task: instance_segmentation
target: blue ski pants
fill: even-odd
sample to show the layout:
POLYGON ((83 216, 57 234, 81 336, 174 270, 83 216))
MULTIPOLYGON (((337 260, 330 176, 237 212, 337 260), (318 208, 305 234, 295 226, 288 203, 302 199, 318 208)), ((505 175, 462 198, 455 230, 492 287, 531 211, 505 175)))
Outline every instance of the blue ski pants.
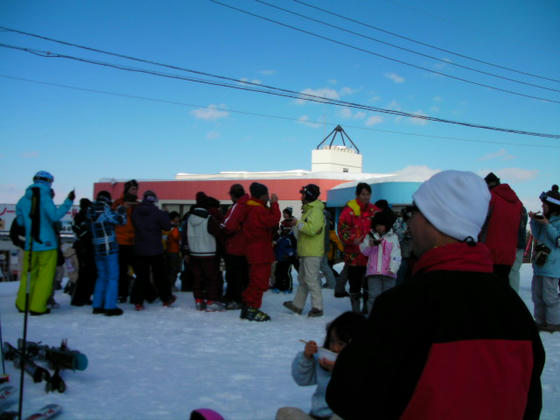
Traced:
POLYGON ((116 253, 105 256, 95 256, 95 260, 98 276, 95 284, 93 302, 93 308, 115 309, 117 307, 117 303, 119 283, 119 269, 118 254, 116 253))

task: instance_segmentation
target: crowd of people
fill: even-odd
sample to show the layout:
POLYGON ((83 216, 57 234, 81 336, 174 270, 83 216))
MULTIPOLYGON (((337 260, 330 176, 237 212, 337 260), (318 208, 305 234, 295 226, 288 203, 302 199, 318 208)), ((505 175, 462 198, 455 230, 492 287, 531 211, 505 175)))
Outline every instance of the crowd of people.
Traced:
MULTIPOLYGON (((123 311, 116 304, 130 301, 138 311, 145 309, 144 303, 160 299, 164 306, 172 306, 176 299, 173 291, 180 272, 183 290, 192 290, 196 310, 210 312, 240 309, 240 319, 258 322, 270 321, 270 316, 261 309, 264 292, 292 293, 292 266, 298 277, 294 297, 282 305, 291 312, 301 316, 309 296, 310 308, 307 317, 323 317, 323 293, 328 289, 338 298, 349 298, 350 310, 329 324, 324 348, 339 355, 335 362, 319 356, 321 347, 309 341, 291 366, 294 379, 300 385, 317 385, 310 415, 292 408, 279 409, 277 418, 360 418, 364 412, 376 411, 380 418, 538 418, 541 405, 540 375, 544 364, 544 352, 538 331, 560 331, 560 195, 557 184, 541 195, 542 213, 527 212, 514 191, 491 172, 484 179, 470 172, 442 171, 423 183, 413 196, 412 205, 395 214, 386 199, 370 203, 372 191, 369 184, 357 183, 354 199, 347 202, 336 221, 320 199, 320 187, 312 183, 301 188, 302 215, 297 219, 291 207, 280 210, 277 196, 261 183, 253 182, 247 193, 241 184, 233 184, 228 192, 233 203, 224 216, 216 199, 199 191, 194 206, 181 218, 179 213, 160 210, 156 193, 146 190, 139 202, 137 181, 125 182, 123 196, 114 201, 108 191, 100 191, 93 203, 83 198, 73 224, 77 239, 66 258, 79 261, 72 273, 72 305, 92 305, 93 314, 120 315, 123 311), (526 250, 534 241, 532 295, 534 306, 534 319, 518 296, 520 267, 526 250), (339 254, 343 257, 344 267, 339 273, 333 268, 339 254), (533 237, 527 241, 527 220, 533 237)), ((32 315, 48 314, 59 247, 54 225, 72 206, 74 191, 59 208, 53 204, 52 175, 40 170, 16 207, 16 227, 24 240, 23 273, 15 306, 25 311, 27 272, 30 267, 29 310, 32 315)))

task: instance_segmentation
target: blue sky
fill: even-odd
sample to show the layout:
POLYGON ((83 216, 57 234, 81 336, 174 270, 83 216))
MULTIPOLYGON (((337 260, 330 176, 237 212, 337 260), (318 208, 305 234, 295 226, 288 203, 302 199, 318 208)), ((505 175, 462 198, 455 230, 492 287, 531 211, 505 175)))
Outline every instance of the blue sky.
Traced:
MULTIPOLYGON (((214 173, 221 171, 310 169, 311 152, 337 123, 342 125, 364 155, 364 172, 399 172, 411 167, 419 171, 450 169, 471 170, 483 175, 492 170, 512 186, 530 209, 538 208, 538 194, 560 180, 560 140, 490 131, 323 104, 318 104, 165 78, 52 57, 48 58, 0 47, 0 163, 2 171, 0 202, 16 202, 37 170, 44 169, 54 173, 57 198, 61 199, 75 186, 79 197, 91 197, 94 182, 102 178, 172 179, 177 172, 214 173)), ((487 85, 556 101, 532 99, 462 82, 342 46, 235 11, 206 0, 154 2, 102 1, 89 2, 1 1, 0 25, 73 43, 196 70, 370 106, 483 125, 542 133, 560 134, 560 96, 560 82, 541 79, 479 63, 408 41, 318 11, 294 1, 269 0, 272 4, 443 60, 437 61, 315 23, 251 0, 222 0, 228 4, 384 56, 487 85), (453 63, 548 88, 544 89, 504 80, 460 68, 453 63)), ((329 1, 307 0, 310 4, 403 36, 484 61, 560 81, 560 3, 554 0, 497 2, 476 1, 329 1)), ((192 74, 125 60, 0 30, 0 43, 187 76, 192 74)))

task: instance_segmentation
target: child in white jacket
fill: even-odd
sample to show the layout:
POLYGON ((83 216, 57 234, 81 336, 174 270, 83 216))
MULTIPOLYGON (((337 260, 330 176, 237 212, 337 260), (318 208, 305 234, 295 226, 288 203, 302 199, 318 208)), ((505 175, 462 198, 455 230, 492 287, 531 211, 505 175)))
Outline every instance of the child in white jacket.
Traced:
POLYGON ((370 313, 374 302, 377 297, 386 290, 395 287, 396 281, 397 273, 401 263, 401 252, 398 237, 392 230, 393 221, 387 210, 376 213, 371 222, 372 229, 360 245, 361 252, 368 257, 366 276, 369 292, 367 303, 368 314, 370 313))

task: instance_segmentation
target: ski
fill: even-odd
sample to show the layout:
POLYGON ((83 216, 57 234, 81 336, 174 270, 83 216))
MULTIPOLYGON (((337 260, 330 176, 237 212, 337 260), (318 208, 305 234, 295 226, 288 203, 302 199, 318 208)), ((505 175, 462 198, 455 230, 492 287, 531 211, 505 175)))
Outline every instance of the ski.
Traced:
POLYGON ((10 399, 16 391, 16 388, 10 385, 7 385, 0 387, 0 407, 4 406, 10 399))
MULTIPOLYGON (((37 411, 26 417, 24 417, 24 420, 46 420, 54 417, 61 413, 62 409, 62 406, 55 404, 47 404, 37 411)), ((8 411, 0 413, 0 420, 18 420, 18 413, 14 411, 8 411)))
POLYGON ((32 377, 34 382, 38 383, 42 381, 46 381, 45 390, 47 392, 57 391, 61 393, 65 392, 66 388, 66 385, 60 374, 58 369, 51 375, 47 369, 36 364, 29 355, 23 356, 22 352, 14 347, 10 343, 6 342, 4 344, 4 353, 6 360, 13 360, 15 368, 21 368, 21 362, 23 357, 24 367, 24 371, 28 373, 32 377))
POLYGON ((37 411, 24 419, 27 420, 46 420, 54 417, 61 413, 62 409, 62 406, 57 404, 47 404, 37 411))
POLYGON ((15 368, 21 368, 22 358, 24 363, 23 362, 24 369, 33 379, 35 383, 41 382, 42 380, 49 381, 51 376, 48 370, 35 364, 32 359, 23 355, 20 351, 7 342, 5 341, 3 351, 4 349, 4 357, 8 360, 13 360, 15 368))

